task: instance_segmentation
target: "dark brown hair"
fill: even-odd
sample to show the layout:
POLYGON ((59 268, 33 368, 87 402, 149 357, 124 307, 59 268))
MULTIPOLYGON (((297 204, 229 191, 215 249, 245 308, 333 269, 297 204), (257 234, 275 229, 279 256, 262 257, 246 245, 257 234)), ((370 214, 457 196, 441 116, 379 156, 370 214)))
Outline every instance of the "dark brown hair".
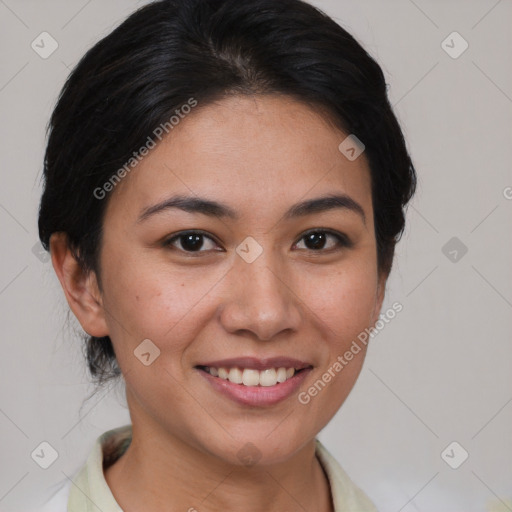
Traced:
MULTIPOLYGON (((346 30, 316 8, 299 0, 160 0, 137 10, 118 27, 89 50, 68 77, 50 120, 44 166, 44 188, 39 211, 39 237, 46 250, 53 232, 65 232, 74 255, 86 271, 95 271, 101 288, 101 272, 98 264, 101 247, 102 222, 108 199, 100 200, 93 193, 112 177, 144 143, 154 130, 193 97, 201 106, 231 94, 282 94, 319 107, 347 134, 353 134, 363 142, 370 166, 379 270, 387 275, 391 269, 395 246, 404 229, 404 208, 415 191, 416 177, 401 129, 388 100, 385 78, 378 64, 346 30)), ((121 374, 110 338, 87 337, 85 348, 89 371, 99 385, 121 374)))

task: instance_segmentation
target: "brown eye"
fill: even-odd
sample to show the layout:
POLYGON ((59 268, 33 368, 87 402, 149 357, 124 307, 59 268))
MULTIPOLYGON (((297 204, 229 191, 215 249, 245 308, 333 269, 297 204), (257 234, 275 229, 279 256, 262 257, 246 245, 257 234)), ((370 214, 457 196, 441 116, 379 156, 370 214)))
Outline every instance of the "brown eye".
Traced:
POLYGON ((164 246, 168 247, 170 246, 184 252, 205 252, 213 249, 218 246, 213 239, 202 232, 189 231, 176 234, 164 242, 164 246), (213 247, 207 247, 209 242, 213 247))
MULTIPOLYGON (((305 249, 314 251, 329 250, 336 249, 336 247, 350 247, 351 243, 345 235, 340 234, 328 231, 322 231, 318 230, 307 233, 300 239, 304 241, 304 247, 297 247, 300 249, 305 249)), ((299 246, 299 242, 295 247, 299 246)))

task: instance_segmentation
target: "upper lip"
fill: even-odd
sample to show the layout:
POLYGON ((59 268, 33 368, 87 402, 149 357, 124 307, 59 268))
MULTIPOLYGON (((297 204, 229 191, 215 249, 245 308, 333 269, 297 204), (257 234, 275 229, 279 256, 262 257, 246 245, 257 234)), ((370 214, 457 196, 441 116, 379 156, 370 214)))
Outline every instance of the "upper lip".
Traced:
POLYGON ((282 367, 287 368, 294 368, 297 370, 312 367, 310 363, 293 358, 278 356, 280 357, 263 358, 263 359, 252 357, 242 357, 225 359, 221 360, 209 361, 196 365, 200 367, 203 366, 219 368, 234 368, 234 367, 260 370, 260 371, 271 368, 278 368, 282 367))

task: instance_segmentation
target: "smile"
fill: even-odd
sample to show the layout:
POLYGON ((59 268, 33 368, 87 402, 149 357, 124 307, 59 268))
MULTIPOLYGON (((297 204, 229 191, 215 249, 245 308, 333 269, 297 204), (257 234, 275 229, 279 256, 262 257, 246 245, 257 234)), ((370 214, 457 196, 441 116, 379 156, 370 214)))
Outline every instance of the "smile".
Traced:
POLYGON ((298 392, 299 388, 309 373, 313 370, 313 366, 306 362, 286 357, 278 357, 264 360, 249 357, 228 359, 220 361, 210 361, 205 364, 196 365, 195 368, 215 392, 241 405, 256 407, 270 406, 282 401, 298 392))
POLYGON ((283 367, 266 369, 261 371, 254 369, 247 368, 243 369, 236 367, 230 368, 218 367, 199 367, 214 377, 218 377, 224 380, 227 380, 235 384, 251 387, 259 386, 266 387, 274 386, 278 384, 283 383, 292 378, 297 372, 302 371, 294 368, 287 368, 283 367))

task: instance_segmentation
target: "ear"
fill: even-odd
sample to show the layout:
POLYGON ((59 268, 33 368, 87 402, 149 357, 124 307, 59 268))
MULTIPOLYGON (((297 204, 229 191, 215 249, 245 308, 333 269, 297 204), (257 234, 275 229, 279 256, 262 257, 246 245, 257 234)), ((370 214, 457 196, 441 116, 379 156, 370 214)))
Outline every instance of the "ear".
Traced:
POLYGON ((385 289, 388 276, 384 273, 379 273, 376 294, 375 302, 375 306, 372 314, 371 325, 375 324, 379 318, 380 313, 385 295, 385 289))
POLYGON ((107 336, 109 333, 106 321, 101 294, 94 272, 85 273, 70 251, 66 233, 60 232, 51 234, 50 241, 50 249, 53 266, 65 294, 68 304, 84 330, 87 334, 97 337, 107 336))

